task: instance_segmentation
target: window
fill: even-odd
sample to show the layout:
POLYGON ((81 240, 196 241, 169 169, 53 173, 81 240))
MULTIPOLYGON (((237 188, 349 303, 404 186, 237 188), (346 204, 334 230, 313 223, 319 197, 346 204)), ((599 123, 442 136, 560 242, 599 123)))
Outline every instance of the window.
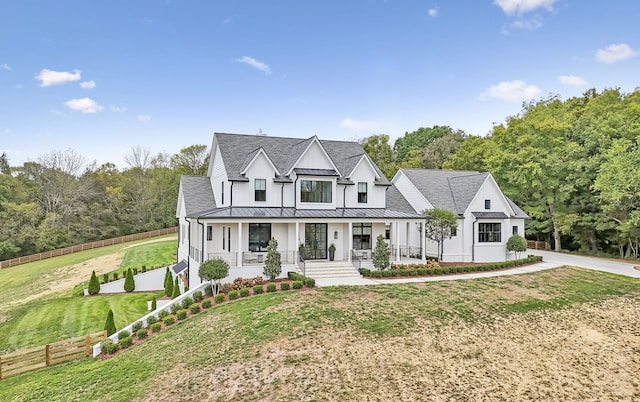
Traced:
POLYGON ((231 228, 229 227, 223 227, 222 230, 223 250, 228 251, 230 252, 231 234, 231 228))
POLYGON ((266 201, 266 179, 255 179, 255 201, 266 201))
POLYGON ((210 241, 212 240, 213 228, 212 226, 207 226, 207 240, 210 241))
POLYGON ((512 234, 518 234, 518 226, 516 225, 514 226, 512 226, 512 234))
POLYGON ((484 206, 485 210, 487 210, 491 209, 491 200, 488 199, 484 201, 484 206))
POLYGON ((388 240, 390 239, 390 225, 385 225, 385 239, 388 240))
POLYGON ((451 230, 451 237, 457 236, 457 225, 455 228, 454 226, 451 230))
POLYGON ((353 224, 353 245, 354 249, 359 250, 371 250, 372 248, 371 242, 372 228, 372 224, 361 223, 363 224, 353 224))
POLYGON ((491 242, 501 242, 501 223, 478 223, 478 242, 482 243, 491 242))
POLYGON ((249 223, 249 251, 266 251, 268 243, 271 238, 271 223, 249 223))
POLYGON ((365 182, 358 182, 358 203, 367 203, 367 183, 365 182))
POLYGON ((221 184, 221 205, 225 204, 224 203, 224 190, 225 186, 223 181, 221 184))
POLYGON ((328 181, 302 180, 300 185, 301 193, 300 202, 326 203, 332 203, 332 182, 328 181))

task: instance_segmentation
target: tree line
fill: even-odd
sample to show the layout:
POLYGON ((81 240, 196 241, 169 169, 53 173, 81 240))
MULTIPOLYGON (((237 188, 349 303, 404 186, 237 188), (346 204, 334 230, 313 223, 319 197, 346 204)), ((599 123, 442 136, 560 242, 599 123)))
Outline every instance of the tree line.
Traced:
POLYGON ((401 168, 417 167, 421 168, 470 170, 491 172, 507 196, 520 205, 531 218, 526 225, 527 238, 550 242, 555 250, 570 250, 596 254, 600 253, 638 258, 640 243, 640 90, 624 94, 618 89, 607 89, 600 92, 592 88, 580 96, 564 100, 556 96, 526 103, 518 115, 508 117, 505 123, 494 125, 490 133, 484 137, 469 135, 462 131, 440 126, 419 129, 396 140, 392 146, 387 134, 373 135, 361 141, 366 151, 390 179, 401 168))
POLYGON ((206 175, 209 154, 206 145, 191 145, 172 155, 161 153, 153 156, 148 149, 140 146, 133 147, 125 157, 126 168, 120 169, 113 163, 106 163, 98 166, 95 162, 91 163, 73 150, 53 151, 21 166, 12 166, 6 154, 0 155, 0 260, 8 259, 82 243, 146 231, 176 226, 175 212, 180 176, 184 174, 206 175))

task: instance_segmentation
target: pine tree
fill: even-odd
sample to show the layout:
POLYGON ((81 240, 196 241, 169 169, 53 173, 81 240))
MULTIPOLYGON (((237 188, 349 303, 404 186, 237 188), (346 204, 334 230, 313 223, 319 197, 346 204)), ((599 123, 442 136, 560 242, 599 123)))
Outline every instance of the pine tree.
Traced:
POLYGON ((135 288, 135 284, 132 269, 128 268, 125 279, 124 286, 124 290, 127 292, 132 292, 135 288))
POLYGON ((155 295, 152 299, 151 308, 152 311, 155 311, 157 308, 157 301, 155 295))
POLYGON ((107 331, 107 336, 110 336, 116 332, 116 327, 115 325, 113 311, 109 309, 104 329, 105 330, 107 331))
POLYGON ((272 281, 281 274, 281 254, 277 250, 278 244, 275 238, 272 237, 267 246, 267 255, 265 263, 264 271, 264 275, 268 277, 272 281))
POLYGON ((178 279, 178 278, 176 275, 175 282, 173 285, 173 292, 171 298, 174 299, 179 296, 180 296, 180 289, 178 279))
POLYGON ((167 267, 166 270, 164 282, 164 292, 165 296, 170 297, 172 296, 173 292, 173 280, 169 267, 167 267))
POLYGON ((376 245, 372 259, 374 267, 380 270, 384 270, 390 266, 389 255, 389 250, 384 238, 382 235, 379 235, 376 240, 376 245))
POLYGON ((88 284, 88 292, 90 295, 94 295, 99 293, 100 289, 100 283, 96 275, 95 271, 92 271, 92 274, 90 280, 88 284))

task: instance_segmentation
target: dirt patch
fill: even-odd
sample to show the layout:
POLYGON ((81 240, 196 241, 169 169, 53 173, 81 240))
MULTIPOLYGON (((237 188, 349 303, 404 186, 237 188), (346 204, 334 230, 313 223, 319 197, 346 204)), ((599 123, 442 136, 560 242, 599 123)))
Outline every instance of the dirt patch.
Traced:
POLYGON ((596 304, 584 304, 574 308, 497 317, 494 321, 477 323, 454 319, 443 326, 426 321, 419 323, 412 334, 401 338, 356 337, 350 330, 337 331, 325 328, 306 337, 280 339, 262 346, 257 358, 222 366, 176 367, 154 379, 150 391, 142 400, 153 401, 169 397, 180 401, 197 400, 218 401, 223 400, 300 401, 323 400, 402 400, 467 401, 556 400, 570 401, 597 400, 640 400, 640 382, 636 374, 640 369, 640 319, 637 314, 640 304, 636 299, 619 298, 596 304))

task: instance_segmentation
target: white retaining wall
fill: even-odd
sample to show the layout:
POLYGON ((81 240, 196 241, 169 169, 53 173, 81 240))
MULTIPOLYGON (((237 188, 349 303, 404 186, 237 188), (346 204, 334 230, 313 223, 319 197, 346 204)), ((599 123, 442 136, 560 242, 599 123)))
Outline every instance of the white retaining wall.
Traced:
MULTIPOLYGON (((135 287, 135 292, 154 291, 160 291, 164 290, 164 279, 166 268, 159 268, 134 275, 135 287)), ((99 294, 112 293, 124 293, 124 283, 125 279, 120 279, 100 285, 100 290, 99 294)))

